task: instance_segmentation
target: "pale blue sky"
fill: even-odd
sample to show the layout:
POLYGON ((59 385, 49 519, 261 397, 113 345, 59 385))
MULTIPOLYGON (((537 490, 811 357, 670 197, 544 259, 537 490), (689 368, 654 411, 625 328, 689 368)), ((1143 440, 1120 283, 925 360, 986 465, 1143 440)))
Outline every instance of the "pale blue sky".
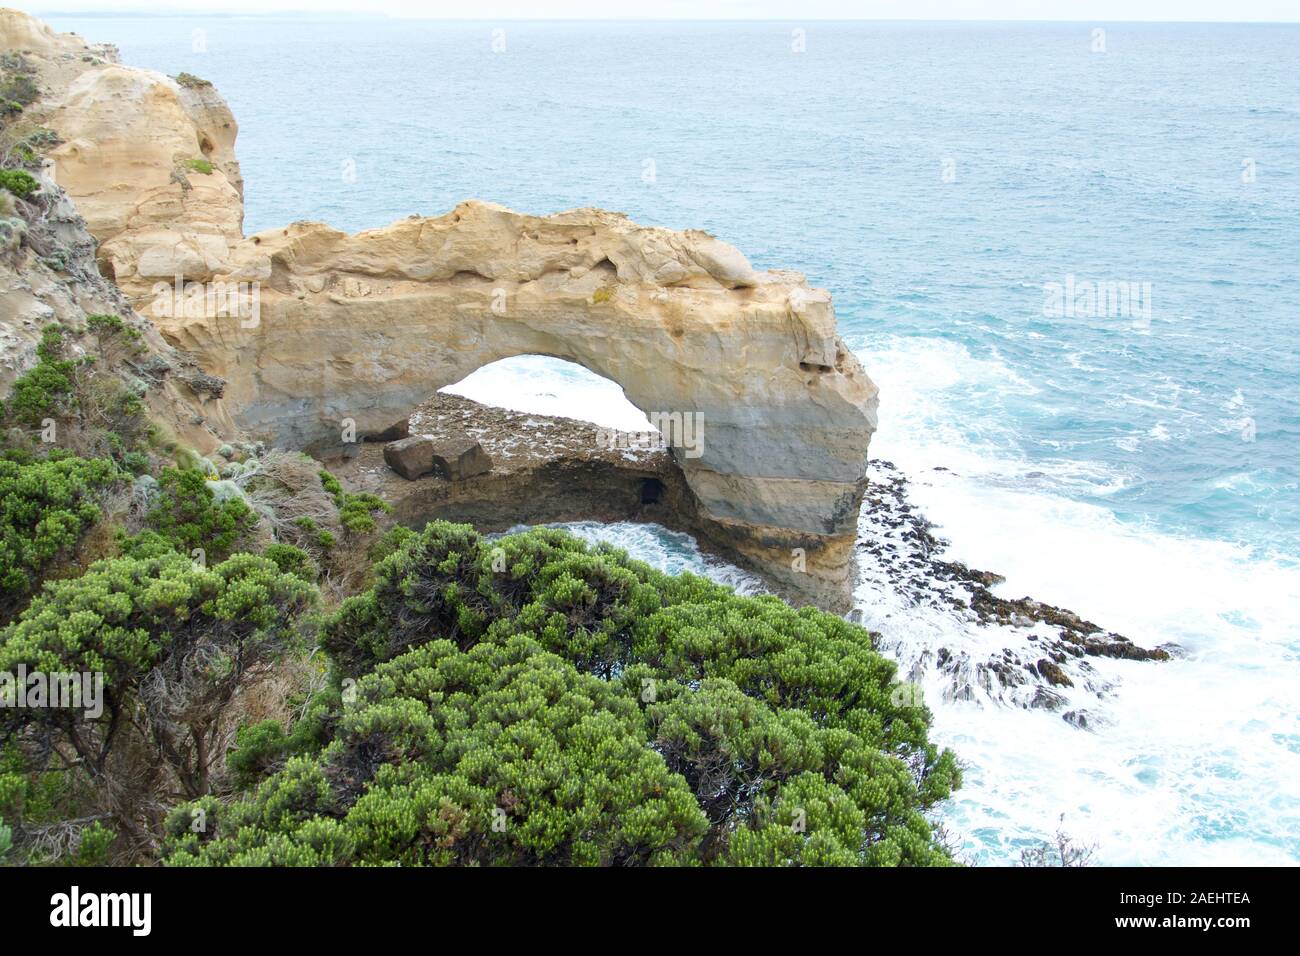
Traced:
POLYGON ((80 11, 235 12, 296 11, 364 11, 395 16, 470 19, 773 19, 796 20, 831 19, 1016 19, 1103 22, 1154 20, 1208 21, 1300 21, 1300 0, 636 0, 615 5, 606 0, 417 0, 165 0, 43 0, 37 3, 10 3, 37 15, 80 11))

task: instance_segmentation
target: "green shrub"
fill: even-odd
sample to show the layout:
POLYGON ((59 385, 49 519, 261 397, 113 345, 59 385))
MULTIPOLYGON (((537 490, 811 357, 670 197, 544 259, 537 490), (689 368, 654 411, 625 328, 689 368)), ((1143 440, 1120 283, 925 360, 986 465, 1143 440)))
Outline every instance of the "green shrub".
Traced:
POLYGON ((30 174, 22 170, 0 169, 0 188, 4 188, 19 198, 26 198, 39 189, 39 182, 30 174))
POLYGON ((402 525, 395 525, 386 532, 368 548, 367 556, 372 563, 377 563, 397 551, 409 540, 417 535, 415 531, 402 525))
POLYGON ((217 502, 210 483, 203 473, 196 470, 165 468, 158 479, 159 494, 156 502, 146 515, 146 525, 179 552, 187 555, 200 548, 209 562, 220 561, 232 553, 236 546, 245 541, 256 525, 256 516, 244 501, 236 497, 217 502))
POLYGON ((184 87, 191 88, 202 88, 211 87, 214 85, 210 81, 198 77, 187 72, 180 72, 175 78, 178 84, 184 87))
POLYGON ((868 632, 829 614, 791 608, 774 598, 745 598, 695 576, 668 577, 607 546, 590 547, 559 531, 544 528, 487 542, 467 526, 435 521, 376 565, 373 588, 344 602, 325 623, 322 638, 343 679, 340 701, 311 731, 329 743, 288 756, 277 730, 250 731, 248 763, 273 768, 268 753, 286 761, 248 797, 219 809, 217 825, 198 835, 179 825, 170 827, 169 864, 600 864, 887 865, 950 863, 923 814, 960 782, 955 757, 927 742, 929 714, 897 691, 894 665, 874 651, 868 632))
POLYGON ((320 528, 314 520, 307 516, 300 516, 293 521, 293 525, 301 530, 308 536, 310 543, 316 546, 323 552, 327 552, 336 544, 334 535, 326 529, 320 528))
POLYGON ((237 730, 235 748, 227 757, 227 767, 231 772, 233 781, 238 788, 245 789, 266 775, 271 769, 276 767, 289 747, 290 741, 279 722, 275 720, 266 720, 253 725, 241 727, 237 730))
POLYGON ((102 353, 107 352, 110 347, 116 346, 133 355, 141 354, 146 350, 143 337, 138 330, 129 326, 118 316, 110 314, 93 314, 87 316, 86 331, 97 335, 102 353))
POLYGON ((196 799, 208 793, 231 702, 296 640, 299 618, 315 601, 315 590, 295 575, 281 573, 272 561, 243 553, 205 571, 175 551, 151 558, 124 557, 97 561, 81 577, 47 583, 17 621, 0 632, 0 672, 82 673, 103 675, 102 712, 61 708, 0 708, 0 739, 47 740, 24 755, 24 772, 59 776, 61 792, 78 780, 87 785, 101 815, 111 817, 112 828, 148 845, 153 828, 162 824, 157 814, 158 792, 177 792, 196 799), (140 773, 140 760, 170 775, 160 783, 140 773))
POLYGON ((148 456, 142 452, 136 451, 127 451, 122 454, 121 463, 123 468, 131 474, 137 476, 146 475, 150 466, 148 456))
POLYGON ((539 654, 524 640, 510 646, 484 645, 465 655, 446 641, 436 641, 387 666, 361 683, 359 704, 343 713, 334 741, 316 758, 297 757, 258 789, 256 799, 222 808, 215 840, 184 831, 174 843, 170 863, 271 864, 399 863, 404 865, 658 863, 676 862, 707 826, 683 780, 674 776, 644 744, 640 709, 614 685, 581 674, 554 655, 539 654), (434 696, 426 702, 417 695, 422 685, 434 696))
POLYGON ((208 160, 194 158, 196 159, 187 159, 184 164, 189 170, 205 175, 210 175, 214 168, 212 163, 208 160))
POLYGON ((348 493, 337 478, 328 471, 322 470, 319 474, 322 486, 333 497, 339 513, 340 520, 346 530, 355 534, 365 534, 375 531, 377 527, 374 515, 380 513, 391 513, 392 507, 376 495, 369 493, 348 493))
POLYGON ((55 323, 43 329, 41 340, 37 347, 37 364, 14 381, 9 398, 0 405, 0 417, 21 425, 40 427, 45 419, 65 415, 75 408, 74 377, 76 363, 64 357, 65 345, 63 330, 55 323))
POLYGON ((262 552, 262 556, 273 562, 284 573, 294 574, 307 581, 314 581, 318 576, 319 572, 306 552, 299 548, 279 542, 268 545, 262 552))
POLYGON ((68 805, 69 789, 59 775, 32 773, 16 740, 10 739, 0 750, 0 815, 11 821, 22 820, 27 823, 42 824, 77 815, 68 805))
POLYGON ((99 496, 120 479, 120 473, 110 460, 69 458, 37 460, 22 464, 0 459, 0 613, 5 617, 20 599, 39 586, 42 573, 58 560, 70 556, 86 530, 100 518, 99 496))
POLYGON ((106 864, 111 846, 116 837, 114 830, 100 821, 93 821, 79 832, 75 853, 69 861, 69 865, 78 867, 101 866, 106 864))
POLYGON ((40 95, 39 88, 30 74, 29 68, 25 65, 14 68, 14 72, 0 80, 0 100, 12 101, 23 106, 27 106, 34 102, 40 95))

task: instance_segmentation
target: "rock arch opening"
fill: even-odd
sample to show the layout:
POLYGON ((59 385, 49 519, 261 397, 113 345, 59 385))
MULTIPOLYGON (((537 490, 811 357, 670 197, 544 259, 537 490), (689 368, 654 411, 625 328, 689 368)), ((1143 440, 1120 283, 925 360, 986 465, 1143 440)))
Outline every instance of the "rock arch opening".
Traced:
POLYGON ((527 412, 588 422, 602 428, 633 432, 657 432, 644 411, 630 402, 619 384, 576 363, 548 356, 529 354, 496 360, 481 367, 459 381, 438 390, 442 394, 456 395, 486 405, 519 412, 527 412))

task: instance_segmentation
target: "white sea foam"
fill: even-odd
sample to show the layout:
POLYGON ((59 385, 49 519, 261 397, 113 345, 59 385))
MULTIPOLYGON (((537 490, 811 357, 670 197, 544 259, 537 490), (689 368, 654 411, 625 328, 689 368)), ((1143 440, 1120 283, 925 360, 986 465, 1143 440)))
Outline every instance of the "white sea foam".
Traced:
POLYGON ((646 415, 627 400, 620 386, 573 363, 554 358, 535 355, 523 355, 498 361, 481 368, 461 381, 440 390, 486 404, 511 410, 579 419, 605 427, 637 432, 651 431, 652 427, 646 415))
MULTIPOLYGON (((1295 862, 1300 860, 1300 665, 1297 660, 1300 569, 1284 558, 1262 559, 1231 543, 1174 537, 1122 522, 1109 510, 1065 497, 1083 475, 1106 473, 1085 463, 1029 464, 1012 453, 1010 443, 974 440, 947 423, 960 421, 961 407, 945 404, 953 381, 1019 388, 996 363, 974 359, 960 346, 928 340, 900 340, 861 356, 887 397, 872 454, 892 460, 912 478, 910 497, 952 544, 946 556, 1005 575, 1002 597, 1026 596, 1066 607, 1145 646, 1179 643, 1187 656, 1161 664, 1103 660, 1093 663, 1116 687, 1094 731, 1079 731, 1051 713, 1002 709, 973 702, 944 703, 927 694, 935 712, 935 737, 956 750, 971 769, 947 816, 979 861, 1013 860, 1020 847, 1053 832, 1062 813, 1067 832, 1098 845, 1101 862, 1177 864, 1295 862), (1047 471, 1059 490, 1015 483, 1031 468, 1047 471)), ((866 621, 896 637, 901 656, 929 641, 994 651, 998 632, 973 627, 935 609, 899 606, 898 596, 863 588, 866 621)))
POLYGON ((691 535, 669 530, 659 525, 628 522, 607 523, 584 521, 558 525, 590 543, 607 542, 626 551, 633 557, 669 574, 690 572, 729 586, 738 593, 750 595, 765 593, 766 589, 761 578, 702 552, 691 535))

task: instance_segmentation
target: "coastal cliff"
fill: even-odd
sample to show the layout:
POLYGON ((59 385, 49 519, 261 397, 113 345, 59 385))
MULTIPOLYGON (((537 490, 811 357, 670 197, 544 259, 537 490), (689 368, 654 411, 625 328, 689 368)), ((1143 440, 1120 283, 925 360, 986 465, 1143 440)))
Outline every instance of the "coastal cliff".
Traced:
POLYGON ((1184 656, 1176 643, 1147 648, 1074 611, 1008 592, 1002 576, 948 559, 955 550, 917 504, 957 470, 867 458, 876 424, 876 387, 839 335, 830 296, 793 272, 755 269, 741 251, 706 233, 641 226, 620 213, 590 208, 537 217, 478 200, 351 235, 312 221, 245 235, 234 117, 210 82, 121 66, 115 51, 0 9, 0 133, 0 676, 40 668, 90 675, 111 662, 113 693, 100 714, 70 723, 0 705, 5 764, 0 770, 0 864, 70 861, 188 865, 939 864, 962 858, 936 815, 962 776, 940 737, 978 741, 981 710, 1037 754, 1025 728, 1074 734, 1064 751, 1102 745, 1128 672, 1184 656), (489 376, 443 391, 489 363, 532 353, 569 360, 615 382, 651 422, 641 433, 478 403, 489 376), (456 786, 427 814, 390 786, 393 770, 456 786), (266 815, 267 794, 315 793, 308 824, 266 815), (653 842, 623 824, 667 792, 677 794, 653 842), (374 839, 357 806, 405 821, 400 840, 374 839), (591 781, 639 779, 647 788, 618 794, 591 781), (795 823, 780 814, 811 804, 827 809, 795 823), (403 741, 437 739, 449 746, 416 754, 403 741), (521 755, 511 742, 526 734, 541 744, 521 755), (196 812, 217 823, 202 835, 191 828, 196 812), (571 781, 592 797, 575 808, 571 781))
POLYGON ((81 212, 96 240, 99 267, 168 340, 226 385, 214 413, 256 440, 328 454, 355 440, 387 433, 434 392, 501 358, 536 353, 573 361, 617 383, 635 406, 667 425, 670 454, 690 491, 692 521, 709 547, 762 573, 791 598, 845 611, 851 590, 852 546, 876 410, 876 388, 837 333, 831 297, 792 271, 756 271, 740 251, 706 233, 639 226, 622 214, 589 208, 538 218, 488 203, 467 201, 440 218, 415 217, 352 236, 309 221, 243 238, 242 180, 234 153, 236 122, 212 85, 192 76, 171 77, 117 64, 115 51, 55 33, 15 12, 0 17, 0 39, 22 49, 46 90, 37 114, 63 141, 49 152, 55 178, 81 212))

